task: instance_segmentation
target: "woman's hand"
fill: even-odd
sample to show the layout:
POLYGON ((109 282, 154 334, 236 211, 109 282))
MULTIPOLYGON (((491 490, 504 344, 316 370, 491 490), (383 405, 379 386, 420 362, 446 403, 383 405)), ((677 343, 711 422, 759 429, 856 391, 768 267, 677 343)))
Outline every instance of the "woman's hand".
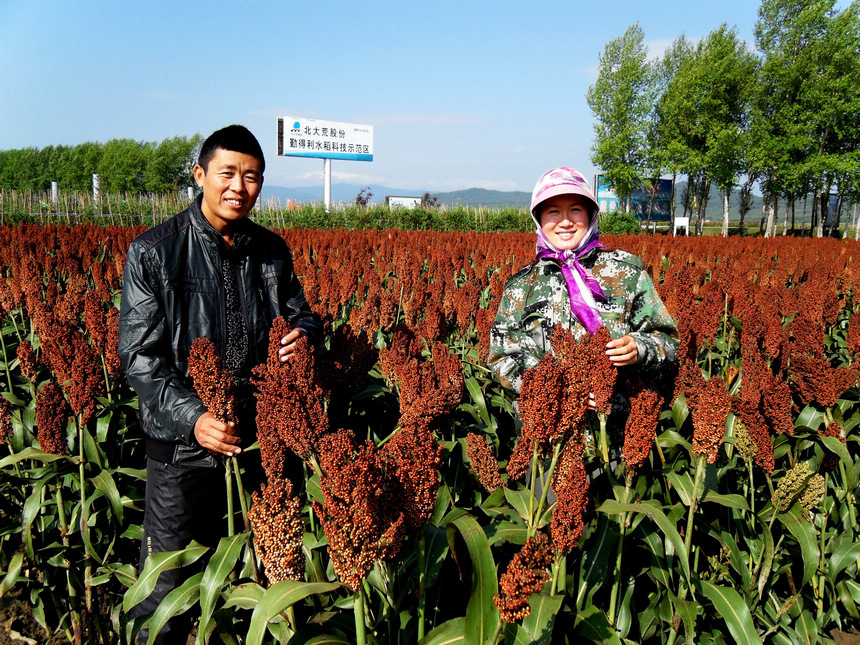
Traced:
POLYGON ((295 345, 297 340, 306 334, 304 330, 299 328, 296 328, 289 332, 281 341, 282 346, 279 350, 280 361, 287 361, 295 351, 295 345))
POLYGON ((636 342, 630 334, 609 341, 606 346, 607 349, 606 354, 615 367, 637 364, 638 360, 638 348, 636 342))

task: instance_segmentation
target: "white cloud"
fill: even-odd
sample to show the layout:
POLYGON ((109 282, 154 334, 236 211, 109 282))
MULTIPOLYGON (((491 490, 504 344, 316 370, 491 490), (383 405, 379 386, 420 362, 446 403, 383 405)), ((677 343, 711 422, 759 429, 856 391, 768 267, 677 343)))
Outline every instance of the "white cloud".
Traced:
POLYGON ((648 41, 644 43, 648 50, 648 60, 655 60, 662 57, 675 40, 674 38, 665 38, 651 41, 648 41))

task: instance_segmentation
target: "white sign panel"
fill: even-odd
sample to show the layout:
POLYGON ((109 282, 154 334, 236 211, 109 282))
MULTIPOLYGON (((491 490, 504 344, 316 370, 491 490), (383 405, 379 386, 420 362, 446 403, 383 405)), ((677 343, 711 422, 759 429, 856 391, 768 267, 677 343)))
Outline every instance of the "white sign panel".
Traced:
POLYGON ((422 197, 406 196, 387 196, 386 199, 389 208, 398 208, 413 209, 420 205, 422 200, 422 197))
POLYGON ((278 155, 363 161, 373 161, 373 126, 362 125, 296 117, 283 117, 278 119, 278 155))

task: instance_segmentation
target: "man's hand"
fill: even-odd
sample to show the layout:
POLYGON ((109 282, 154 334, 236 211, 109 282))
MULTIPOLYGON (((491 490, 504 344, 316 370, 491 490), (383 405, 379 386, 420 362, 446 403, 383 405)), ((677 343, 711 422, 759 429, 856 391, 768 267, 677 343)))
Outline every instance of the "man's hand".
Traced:
POLYGON ((306 335, 305 330, 297 328, 290 331, 286 336, 281 339, 282 346, 279 350, 280 361, 287 361, 295 351, 295 345, 297 340, 306 335))
POLYGON ((219 421, 210 413, 206 412, 197 419, 194 429, 194 435, 199 444, 207 449, 226 456, 236 456, 242 451, 239 445, 240 439, 237 435, 234 423, 226 424, 219 421))
POLYGON ((638 361, 638 348, 636 343, 632 336, 628 334, 622 337, 609 341, 606 346, 607 350, 606 353, 613 365, 617 367, 636 364, 638 361))

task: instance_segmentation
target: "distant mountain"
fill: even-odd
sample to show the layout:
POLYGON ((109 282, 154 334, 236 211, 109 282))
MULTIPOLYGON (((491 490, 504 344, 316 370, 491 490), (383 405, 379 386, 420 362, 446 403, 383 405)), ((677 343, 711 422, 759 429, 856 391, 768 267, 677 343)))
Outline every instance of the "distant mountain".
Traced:
MULTIPOLYGON (((475 188, 465 190, 449 192, 436 192, 430 191, 430 195, 437 196, 439 205, 483 207, 490 208, 517 207, 528 208, 531 194, 523 192, 507 192, 475 188)), ((299 202, 323 202, 323 186, 285 187, 264 185, 261 199, 284 203, 288 200, 299 202)), ((332 185, 332 203, 352 204, 361 190, 366 189, 367 185, 338 183, 332 185)), ((371 200, 376 203, 384 203, 386 196, 421 197, 426 191, 402 189, 370 184, 372 195, 371 200)))
POLYGON ((494 208, 527 208, 530 204, 531 194, 526 192, 518 191, 507 192, 476 188, 472 188, 464 190, 444 193, 430 193, 438 196, 439 204, 494 208))
MULTIPOLYGON (((324 198, 323 185, 314 186, 292 187, 268 186, 264 184, 262 191, 262 199, 279 201, 284 204, 288 200, 299 202, 322 202, 324 198)), ((367 185, 334 183, 332 187, 332 202, 336 204, 343 203, 348 204, 353 203, 361 190, 366 189, 367 185)), ((421 196, 424 192, 399 190, 379 185, 370 185, 372 195, 371 200, 378 203, 383 202, 386 195, 411 196, 421 196)))

